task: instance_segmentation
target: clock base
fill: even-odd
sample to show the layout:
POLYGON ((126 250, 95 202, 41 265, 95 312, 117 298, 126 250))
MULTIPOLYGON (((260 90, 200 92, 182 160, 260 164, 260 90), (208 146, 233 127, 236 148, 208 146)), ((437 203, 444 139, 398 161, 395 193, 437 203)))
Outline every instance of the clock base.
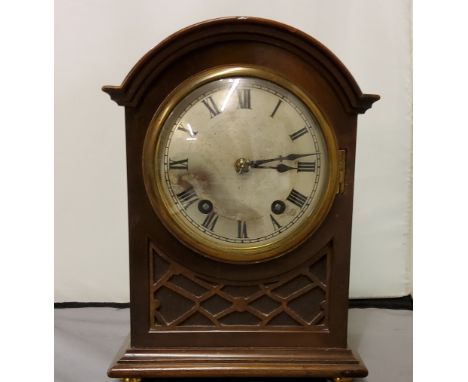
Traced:
POLYGON ((108 376, 113 378, 138 378, 197 377, 305 377, 330 378, 337 382, 348 382, 355 377, 365 377, 368 373, 367 369, 361 360, 350 349, 342 348, 306 348, 302 347, 272 348, 225 347, 221 348, 208 347, 188 348, 143 348, 131 347, 128 339, 108 371, 108 376))

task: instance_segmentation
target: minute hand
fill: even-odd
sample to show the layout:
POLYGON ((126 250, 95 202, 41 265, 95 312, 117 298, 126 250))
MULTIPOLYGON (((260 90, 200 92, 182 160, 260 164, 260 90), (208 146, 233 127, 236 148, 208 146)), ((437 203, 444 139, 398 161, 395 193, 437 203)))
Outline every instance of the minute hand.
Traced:
POLYGON ((269 163, 274 161, 291 160, 295 160, 303 157, 320 154, 318 153, 310 153, 306 154, 290 154, 286 156, 279 156, 275 158, 259 160, 250 161, 250 165, 255 168, 256 167, 262 164, 269 163))

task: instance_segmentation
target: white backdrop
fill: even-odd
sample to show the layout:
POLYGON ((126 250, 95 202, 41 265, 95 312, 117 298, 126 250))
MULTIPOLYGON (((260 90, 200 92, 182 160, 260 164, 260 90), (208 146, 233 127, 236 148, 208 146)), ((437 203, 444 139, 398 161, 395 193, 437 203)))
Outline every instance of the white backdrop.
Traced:
POLYGON ((99 90, 103 84, 118 85, 139 58, 164 38, 185 26, 211 18, 237 15, 270 18, 293 26, 313 36, 333 51, 355 77, 363 92, 380 94, 382 98, 366 114, 359 117, 351 271, 351 297, 398 297, 411 293, 411 153, 412 141, 411 4, 410 0, 239 0, 235 2, 214 0, 190 1, 61 0, 56 2, 55 19, 55 295, 55 301, 128 301, 128 248, 124 119, 124 111, 99 90))

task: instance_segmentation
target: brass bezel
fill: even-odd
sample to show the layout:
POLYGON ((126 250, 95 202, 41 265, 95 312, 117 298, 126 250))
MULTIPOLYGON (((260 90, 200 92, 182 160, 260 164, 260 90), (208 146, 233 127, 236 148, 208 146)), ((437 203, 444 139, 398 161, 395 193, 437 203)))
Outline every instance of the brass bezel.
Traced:
POLYGON ((332 205, 337 191, 338 181, 338 149, 334 133, 329 124, 318 108, 313 102, 300 88, 281 76, 264 67, 244 65, 240 66, 229 66, 215 67, 197 74, 184 81, 171 92, 156 111, 149 125, 144 142, 142 159, 144 182, 152 207, 166 228, 182 243, 200 254, 219 261, 235 263, 252 263, 266 261, 283 255, 296 248, 312 235, 324 220, 332 205), (302 101, 315 117, 321 128, 326 144, 328 152, 329 175, 326 188, 314 214, 303 223, 301 228, 294 232, 294 236, 266 244, 239 248, 233 247, 227 248, 217 244, 204 237, 202 233, 186 224, 178 215, 170 212, 173 204, 168 199, 163 191, 159 174, 159 169, 155 164, 155 154, 159 152, 160 135, 165 122, 174 108, 187 94, 206 83, 220 79, 234 76, 245 77, 254 77, 270 81, 288 90, 302 101))

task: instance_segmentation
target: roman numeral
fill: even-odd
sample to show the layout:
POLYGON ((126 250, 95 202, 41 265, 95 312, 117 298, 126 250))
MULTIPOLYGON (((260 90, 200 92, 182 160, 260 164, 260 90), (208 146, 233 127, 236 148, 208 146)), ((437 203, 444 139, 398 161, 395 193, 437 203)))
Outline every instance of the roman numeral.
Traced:
POLYGON ((202 226, 212 231, 213 231, 214 228, 218 220, 218 216, 219 217, 216 213, 212 212, 213 213, 208 214, 204 220, 204 221, 202 224, 202 226))
POLYGON ((193 131, 193 130, 190 124, 188 123, 187 122, 187 127, 184 127, 181 123, 178 127, 177 130, 179 130, 189 134, 192 138, 196 136, 198 133, 197 131, 193 131))
POLYGON ((274 217, 270 214, 271 221, 273 225, 274 230, 280 229, 281 227, 281 225, 276 221, 274 217))
POLYGON ((300 172, 315 172, 316 168, 316 162, 298 162, 297 171, 300 172))
POLYGON ((169 169, 186 170, 188 170, 188 159, 176 160, 169 159, 169 169))
POLYGON ((272 118, 273 118, 277 111, 279 107, 282 102, 281 98, 276 105, 271 115, 269 116, 272 118))
POLYGON ((177 197, 184 208, 186 209, 195 202, 199 200, 199 199, 193 187, 191 187, 186 190, 181 192, 182 193, 177 194, 177 197))
POLYGON ((294 189, 292 189, 292 190, 287 198, 287 200, 301 208, 302 208, 306 201, 307 201, 307 197, 302 194, 294 189))
POLYGON ((308 132, 307 127, 305 127, 301 129, 290 135, 291 140, 295 140, 302 136, 308 132))
POLYGON ((237 91, 239 104, 239 108, 244 109, 251 109, 251 89, 240 89, 238 90, 237 91))
POLYGON ((247 233, 247 229, 246 222, 244 221, 239 221, 238 219, 237 224, 237 237, 240 238, 248 238, 247 233))
POLYGON ((203 100, 202 99, 202 103, 206 106, 210 113, 210 118, 212 118, 220 114, 220 112, 217 106, 212 97, 213 96, 210 96, 203 100))

